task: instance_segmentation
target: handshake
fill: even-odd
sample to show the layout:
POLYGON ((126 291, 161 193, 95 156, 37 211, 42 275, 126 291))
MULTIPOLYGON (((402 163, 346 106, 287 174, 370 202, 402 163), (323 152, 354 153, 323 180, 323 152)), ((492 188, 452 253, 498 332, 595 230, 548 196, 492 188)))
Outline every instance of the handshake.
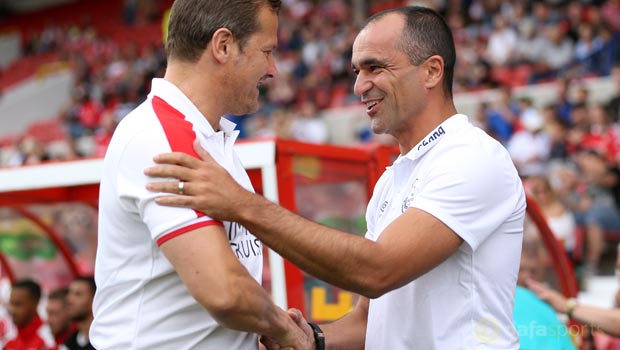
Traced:
POLYGON ((324 350, 324 338, 321 330, 316 325, 308 323, 303 316, 300 310, 292 308, 286 311, 292 322, 287 322, 287 327, 286 331, 276 337, 263 335, 260 338, 259 350, 324 350))

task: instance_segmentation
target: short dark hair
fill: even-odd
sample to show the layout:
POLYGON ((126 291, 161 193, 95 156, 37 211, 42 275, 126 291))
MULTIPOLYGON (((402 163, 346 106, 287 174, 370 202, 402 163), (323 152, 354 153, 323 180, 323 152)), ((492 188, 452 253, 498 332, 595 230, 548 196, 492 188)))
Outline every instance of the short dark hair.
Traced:
POLYGON ((221 28, 228 28, 232 33, 242 49, 250 36, 259 30, 258 14, 262 6, 267 6, 277 14, 281 6, 281 0, 175 0, 170 13, 168 33, 166 48, 168 59, 173 58, 189 62, 197 61, 217 30, 221 28))
POLYGON ((13 289, 22 289, 27 291, 33 299, 37 302, 40 300, 41 296, 41 288, 39 284, 33 280, 29 279, 23 279, 14 283, 12 286, 13 289))
POLYGON ((91 275, 81 275, 83 276, 79 276, 74 279, 74 282, 78 281, 87 283, 89 286, 93 295, 95 294, 96 290, 96 283, 94 277, 91 275))
POLYGON ((452 88, 454 72, 454 68, 456 60, 456 53, 453 36, 451 30, 443 17, 433 10, 429 8, 420 6, 408 6, 382 11, 368 18, 365 26, 389 14, 394 13, 400 14, 405 17, 406 22, 403 35, 400 41, 397 45, 409 56, 410 62, 414 65, 421 65, 425 60, 434 55, 440 55, 444 61, 444 69, 443 86, 446 96, 452 97, 452 88))
POLYGON ((68 289, 66 288, 60 288, 51 292, 48 296, 48 300, 58 300, 65 301, 68 294, 68 289))

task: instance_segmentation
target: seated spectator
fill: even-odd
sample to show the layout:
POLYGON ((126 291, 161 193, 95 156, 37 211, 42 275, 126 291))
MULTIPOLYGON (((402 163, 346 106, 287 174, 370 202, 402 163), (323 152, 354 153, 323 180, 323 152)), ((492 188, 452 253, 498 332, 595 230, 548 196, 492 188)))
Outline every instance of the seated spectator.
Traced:
POLYGON ((607 105, 611 122, 618 123, 620 119, 620 65, 617 65, 612 68, 611 76, 614 84, 615 92, 612 98, 608 101, 607 105))
POLYGON ((540 58, 534 65, 534 72, 530 79, 530 83, 534 83, 555 78, 560 70, 568 66, 571 62, 573 58, 573 46, 572 42, 568 37, 559 24, 555 23, 551 23, 544 28, 544 32, 546 43, 542 47, 540 58))
POLYGON ((617 160, 620 159, 620 125, 611 122, 608 110, 601 104, 592 104, 588 110, 589 131, 584 137, 580 145, 585 148, 595 149, 606 157, 610 164, 617 163, 617 160))
POLYGON ((49 293, 46 306, 47 319, 47 323, 54 337, 57 350, 59 346, 64 344, 67 339, 75 330, 67 310, 67 300, 68 288, 62 288, 49 293))
POLYGON ((543 47, 546 43, 545 39, 540 36, 537 30, 537 24, 532 19, 525 19, 518 25, 519 34, 515 49, 515 54, 513 58, 514 63, 519 64, 533 64, 539 60, 543 47))
POLYGON ((493 15, 493 21, 494 27, 492 32, 490 33, 486 50, 486 57, 487 59, 493 67, 503 66, 514 56, 518 38, 516 31, 511 27, 507 19, 500 13, 493 15))
POLYGON ((44 324, 37 311, 38 304, 41 296, 41 288, 37 283, 31 280, 22 280, 13 284, 11 291, 9 303, 9 312, 18 331, 17 337, 9 341, 5 345, 4 350, 47 350, 54 347, 54 338, 48 326, 44 324))
POLYGON ((590 23, 586 22, 581 22, 577 27, 578 39, 575 46, 574 60, 582 66, 580 68, 583 73, 595 73, 597 68, 597 53, 603 48, 603 42, 596 34, 594 26, 590 23))
POLYGON ((599 262, 605 246, 604 232, 620 230, 620 210, 616 199, 620 190, 620 173, 617 168, 609 165, 604 155, 599 154, 596 150, 582 149, 575 156, 579 172, 582 179, 581 184, 573 186, 571 190, 563 193, 564 203, 574 212, 577 225, 585 229, 586 248, 584 272, 586 276, 594 274, 598 271, 599 262))
POLYGON ((574 103, 571 98, 569 94, 570 89, 572 85, 572 80, 566 77, 560 77, 555 83, 557 90, 555 101, 555 105, 558 116, 568 125, 572 124, 571 118, 571 114, 574 103))
POLYGON ((73 321, 77 323, 78 329, 65 341, 65 348, 68 350, 96 350, 90 343, 89 338, 89 331, 94 317, 92 311, 92 305, 94 296, 96 289, 96 285, 93 276, 82 276, 75 279, 69 286, 69 292, 67 296, 68 308, 69 315, 73 321))
POLYGON ((499 100, 495 105, 490 107, 486 112, 486 123, 488 126, 488 131, 502 143, 506 144, 512 135, 519 115, 519 107, 512 99, 512 95, 510 87, 506 86, 499 87, 500 96, 499 100))
POLYGON ((551 144, 549 154, 549 161, 568 161, 570 158, 566 137, 569 127, 567 122, 559 116, 555 105, 550 105, 544 108, 543 112, 546 125, 546 130, 549 136, 551 144))
POLYGON ((305 101, 299 108, 298 113, 292 123, 291 128, 291 134, 293 138, 299 141, 311 143, 326 143, 329 138, 329 132, 325 123, 319 116, 319 112, 314 103, 310 101, 305 101))
POLYGON ((575 346, 571 341, 566 327, 558 318, 554 310, 523 285, 529 279, 543 281, 545 265, 544 248, 532 223, 526 220, 524 227, 524 238, 522 250, 521 261, 516 290, 513 318, 520 341, 520 350, 576 350, 575 346))
POLYGON ((520 120, 523 129, 514 134, 507 144, 507 148, 520 175, 523 177, 535 176, 544 174, 546 170, 546 162, 548 158, 551 146, 551 141, 548 135, 544 129, 544 120, 542 115, 532 106, 532 102, 528 99, 524 99, 520 120))
POLYGON ((574 217, 572 213, 558 198, 548 179, 543 176, 527 179, 527 186, 532 197, 537 202, 540 207, 549 227, 555 236, 557 240, 561 242, 568 254, 571 255, 575 247, 576 239, 576 225, 574 217))

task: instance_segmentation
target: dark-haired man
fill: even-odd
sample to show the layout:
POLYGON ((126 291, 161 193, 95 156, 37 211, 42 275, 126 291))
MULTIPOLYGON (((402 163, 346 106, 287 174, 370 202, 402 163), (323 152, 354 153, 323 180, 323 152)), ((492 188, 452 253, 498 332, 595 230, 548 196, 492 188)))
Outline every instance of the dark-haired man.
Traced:
POLYGON ((14 324, 18 331, 17 337, 11 340, 4 346, 4 350, 46 350, 51 349, 55 346, 52 334, 49 328, 42 320, 38 314, 37 309, 41 296, 41 289, 38 283, 32 280, 26 279, 13 283, 11 291, 8 309, 14 324))
MULTIPOLYGON (((176 153, 157 156, 156 162, 172 164, 146 170, 150 176, 178 178, 184 181, 183 196, 160 196, 158 203, 180 207, 191 207, 218 219, 238 222, 248 228, 266 244, 306 271, 330 283, 363 295, 355 309, 338 321, 313 329, 318 341, 316 349, 423 350, 518 350, 520 342, 512 320, 513 303, 520 255, 525 209, 525 196, 519 176, 505 148, 469 122, 468 117, 457 112, 452 99, 452 83, 455 55, 452 33, 443 19, 432 10, 421 7, 406 7, 379 13, 370 18, 355 40, 352 53, 352 65, 357 77, 354 90, 366 107, 373 131, 393 135, 399 143, 401 155, 378 181, 367 209, 367 234, 364 238, 319 225, 294 214, 255 194, 244 190, 203 149, 196 147, 204 161, 176 153)), ((148 184, 151 190, 176 194, 177 180, 148 184)))
POLYGON ((76 329, 71 321, 71 318, 67 310, 67 300, 68 288, 60 288, 49 293, 45 307, 47 316, 47 323, 54 337, 57 348, 64 343, 69 336, 74 333, 76 329))
POLYGON ((89 331, 93 320, 92 305, 96 289, 95 279, 91 276, 79 276, 70 284, 67 299, 68 312, 71 320, 77 324, 78 329, 70 335, 64 344, 64 347, 60 347, 60 350, 95 350, 89 340, 89 331))

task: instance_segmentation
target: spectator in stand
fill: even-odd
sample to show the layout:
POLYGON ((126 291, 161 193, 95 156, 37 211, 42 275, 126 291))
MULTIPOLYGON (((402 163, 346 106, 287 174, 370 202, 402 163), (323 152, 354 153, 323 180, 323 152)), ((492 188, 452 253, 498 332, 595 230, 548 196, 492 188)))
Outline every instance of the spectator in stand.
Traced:
POLYGON ((530 18, 528 18, 519 23, 517 42, 515 48, 514 56, 512 59, 512 63, 519 64, 525 64, 529 65, 534 64, 539 61, 543 47, 546 43, 544 38, 539 35, 537 24, 530 18))
POLYGON ((87 92, 82 98, 80 102, 80 106, 78 110, 78 117, 81 125, 86 128, 88 134, 93 134, 100 122, 101 114, 102 109, 98 101, 94 100, 87 92))
POLYGON ((571 155, 575 154, 581 146, 583 141, 590 132, 590 128, 587 104, 580 102, 574 104, 571 109, 570 116, 570 127, 567 133, 566 137, 568 150, 571 155))
POLYGON ((557 108, 555 105, 549 105, 543 109, 543 114, 547 132, 551 142, 548 160, 551 162, 555 160, 564 161, 568 161, 570 156, 566 142, 566 137, 569 127, 568 123, 558 115, 557 108))
POLYGON ((516 49, 518 38, 517 34, 514 29, 510 26, 508 21, 501 13, 497 13, 493 17, 494 28, 489 37, 486 52, 487 61, 494 67, 500 67, 505 65, 513 56, 516 49))
POLYGON ((26 279, 27 280, 21 280, 13 284, 9 302, 9 312, 18 331, 17 337, 7 342, 4 347, 4 350, 47 350, 55 347, 54 338, 49 328, 42 320, 38 314, 37 309, 41 296, 41 288, 35 281, 26 279))
POLYGON ((45 161, 49 160, 49 156, 46 151, 44 147, 34 136, 26 135, 19 143, 18 147, 19 151, 10 162, 9 166, 10 165, 16 166, 17 165, 27 165, 38 164, 45 161))
POLYGON ((291 125, 291 136, 295 139, 299 141, 311 143, 327 143, 329 136, 329 132, 325 123, 318 113, 316 106, 312 101, 305 101, 299 108, 296 116, 291 125))
POLYGON ((90 343, 89 338, 89 332, 93 319, 92 305, 96 289, 95 279, 91 276, 82 276, 77 278, 70 284, 67 299, 67 304, 69 316, 77 325, 77 330, 67 338, 64 344, 66 348, 61 348, 61 350, 96 350, 90 343))
POLYGON ((535 64, 534 71, 530 79, 530 83, 534 83, 542 81, 556 78, 559 71, 567 66, 573 60, 573 44, 559 24, 555 23, 545 26, 543 30, 545 35, 546 43, 542 48, 540 60, 535 64))
POLYGON ((582 149, 574 156, 585 181, 585 192, 580 195, 585 206, 576 211, 577 224, 584 228, 586 232, 586 240, 585 271, 586 275, 597 274, 599 266, 600 258, 605 246, 604 232, 614 230, 620 230, 620 210, 614 194, 620 185, 618 172, 610 168, 604 155, 593 149, 582 149))
POLYGON ((614 84, 615 92, 614 96, 610 99, 607 105, 609 110, 610 116, 610 120, 614 123, 618 123, 620 119, 620 65, 617 65, 612 68, 611 77, 614 84))
POLYGON ((601 6, 601 15, 604 21, 616 32, 620 32, 620 16, 617 15, 620 13, 620 0, 608 0, 603 2, 601 6))
POLYGON ((95 150, 93 156, 98 157, 102 157, 104 156, 112 137, 117 124, 115 116, 111 113, 103 113, 101 119, 100 124, 95 133, 95 137, 94 141, 95 145, 95 150))
POLYGON ((574 59, 580 66, 580 72, 583 74, 595 74, 598 64, 597 59, 597 54, 602 49, 603 45, 602 40, 598 37, 593 24, 586 22, 582 22, 577 27, 578 38, 575 45, 574 54, 574 59))
POLYGON ((549 227, 555 236, 557 240, 561 242, 567 253, 571 256, 575 247, 576 241, 576 225, 574 217, 572 213, 558 198, 548 179, 543 176, 529 178, 526 183, 526 187, 532 197, 538 204, 546 220, 549 227))
POLYGON ((515 127, 515 123, 518 119, 519 113, 519 107, 512 99, 512 95, 511 88, 507 86, 500 86, 499 91, 500 97, 496 105, 488 109, 486 115, 486 120, 488 131, 504 144, 506 144, 512 135, 515 127))
POLYGON ((570 125, 571 121, 571 115, 573 104, 569 94, 572 82, 571 78, 565 77, 561 77, 556 81, 555 85, 557 88, 557 94, 555 100, 556 109, 559 117, 565 122, 570 125))
POLYGON ((600 50, 595 54, 596 66, 595 73, 602 76, 607 76, 611 74, 614 66, 620 64, 620 31, 613 31, 609 25, 604 23, 599 26, 599 37, 601 44, 600 50))
POLYGON ((522 110, 519 122, 524 128, 514 134, 507 144, 507 148, 519 172, 520 176, 525 177, 541 175, 545 173, 546 169, 546 165, 551 147, 551 141, 549 136, 544 129, 545 121, 543 117, 533 105, 531 99, 527 98, 522 98, 522 110))
POLYGON ((588 110, 589 131, 585 136, 581 143, 581 147, 595 149, 605 156, 610 164, 616 163, 619 158, 620 148, 620 126, 616 123, 611 123, 607 109, 601 104, 592 104, 588 110))
POLYGON ((531 291, 526 288, 525 284, 528 279, 543 281, 546 265, 545 251, 537 231, 532 222, 526 220, 524 224, 524 237, 521 256, 521 262, 519 271, 515 296, 515 305, 513 315, 514 322, 520 339, 520 350, 572 350, 577 349, 572 342, 566 327, 558 317, 553 309, 539 298, 531 291))
POLYGON ((59 346, 65 343, 69 336, 76 330, 71 321, 71 318, 67 309, 67 300, 68 288, 62 288, 51 292, 48 296, 46 305, 47 323, 54 337, 57 350, 59 346))

